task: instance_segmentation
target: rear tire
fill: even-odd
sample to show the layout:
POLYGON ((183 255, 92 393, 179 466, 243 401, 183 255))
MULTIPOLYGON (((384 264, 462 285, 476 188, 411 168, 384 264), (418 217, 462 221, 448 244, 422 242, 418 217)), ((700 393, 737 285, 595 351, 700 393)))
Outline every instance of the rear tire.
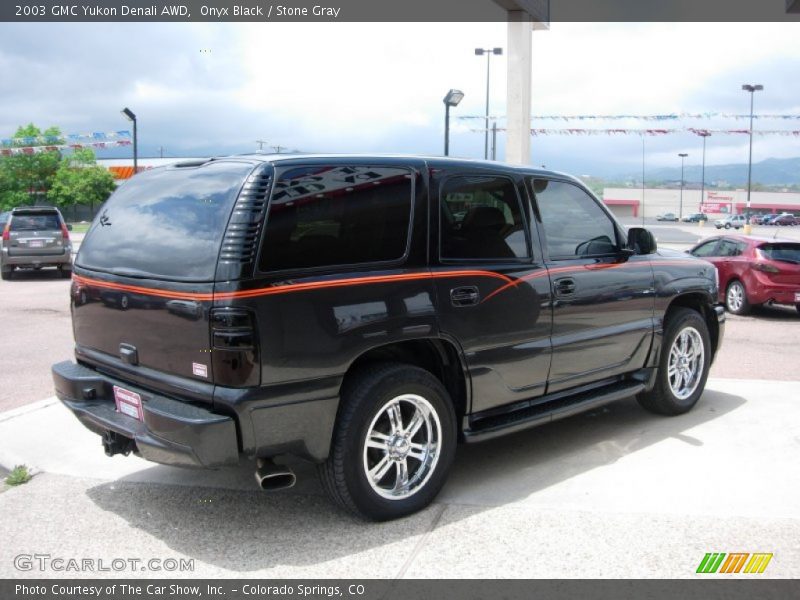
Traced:
POLYGON ((2 267, 2 269, 0 272, 0 276, 3 280, 7 281, 12 279, 13 267, 2 267))
POLYGON ((318 469, 322 485, 332 500, 347 510, 363 518, 380 521, 402 517, 423 509, 436 497, 443 485, 454 457, 457 437, 456 415, 449 394, 439 380, 423 369, 399 363, 380 363, 366 367, 345 382, 329 457, 318 469))
POLYGON ((735 280, 730 282, 727 288, 725 299, 726 309, 733 314, 740 315, 745 315, 750 312, 751 306, 747 299, 746 289, 743 283, 739 280, 735 280))
POLYGON ((800 303, 796 304, 795 305, 796 310, 799 314, 800 312, 800 303))
POLYGON ((66 279, 70 279, 72 275, 72 269, 70 268, 66 268, 60 267, 59 270, 60 277, 66 279))
POLYGON ((702 395, 707 379, 711 356, 710 338, 706 322, 699 313, 691 309, 681 307, 671 310, 667 315, 662 348, 655 385, 652 390, 638 394, 637 399, 641 406, 653 413, 671 416, 685 413, 692 409, 702 395))

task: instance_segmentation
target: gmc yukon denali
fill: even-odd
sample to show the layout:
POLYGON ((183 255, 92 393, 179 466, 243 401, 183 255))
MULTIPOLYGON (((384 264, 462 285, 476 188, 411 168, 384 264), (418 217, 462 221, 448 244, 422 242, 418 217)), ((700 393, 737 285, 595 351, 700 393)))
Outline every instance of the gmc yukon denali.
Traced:
POLYGON ((382 520, 406 515, 427 506, 442 488, 458 443, 474 443, 546 423, 634 396, 645 409, 664 415, 684 414, 699 400, 725 328, 713 265, 691 256, 657 249, 653 235, 643 228, 623 230, 606 208, 577 180, 563 174, 487 162, 417 157, 255 155, 184 162, 139 174, 112 195, 90 228, 74 264, 71 295, 76 360, 52 366, 57 395, 87 428, 100 435, 107 455, 135 453, 148 460, 170 465, 217 468, 251 459, 261 488, 276 489, 294 484, 294 473, 282 464, 288 456, 316 462, 323 485, 335 503, 367 519, 382 520))

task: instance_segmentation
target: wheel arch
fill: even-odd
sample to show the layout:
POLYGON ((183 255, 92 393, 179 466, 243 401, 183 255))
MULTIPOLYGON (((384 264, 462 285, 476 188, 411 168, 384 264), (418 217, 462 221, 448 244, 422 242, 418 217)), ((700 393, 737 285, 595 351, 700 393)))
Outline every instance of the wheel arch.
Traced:
POLYGON ((398 362, 418 367, 430 373, 439 380, 448 392, 454 405, 457 421, 461 423, 470 406, 471 387, 468 382, 466 365, 462 352, 453 341, 443 338, 420 338, 389 343, 374 347, 357 356, 350 364, 343 377, 340 389, 340 397, 342 389, 353 375, 367 365, 379 362, 398 362))
POLYGON ((712 303, 706 293, 698 292, 689 292, 675 297, 670 303, 665 312, 664 321, 665 327, 669 320, 670 316, 674 311, 675 308, 681 307, 696 311, 702 316, 708 328, 711 345, 712 361, 718 349, 720 333, 718 320, 712 303))

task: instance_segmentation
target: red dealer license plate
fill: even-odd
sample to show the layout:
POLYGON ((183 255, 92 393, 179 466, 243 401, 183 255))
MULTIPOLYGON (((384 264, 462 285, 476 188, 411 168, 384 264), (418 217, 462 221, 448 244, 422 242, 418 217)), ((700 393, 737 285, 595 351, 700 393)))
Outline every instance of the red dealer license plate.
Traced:
POLYGON ((137 393, 125 389, 114 385, 113 389, 117 411, 133 418, 143 421, 143 416, 141 396, 137 393))

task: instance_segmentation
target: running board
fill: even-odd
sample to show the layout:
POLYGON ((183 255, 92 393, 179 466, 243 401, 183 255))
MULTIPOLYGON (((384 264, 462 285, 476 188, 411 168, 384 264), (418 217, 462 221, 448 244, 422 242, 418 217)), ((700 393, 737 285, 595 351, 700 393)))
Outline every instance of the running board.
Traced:
POLYGON ((470 428, 464 431, 464 442, 469 443, 480 442, 514 432, 548 423, 617 401, 632 397, 645 390, 645 384, 627 381, 569 396, 559 395, 548 402, 545 397, 534 399, 530 405, 504 414, 473 419, 470 424, 470 428))

